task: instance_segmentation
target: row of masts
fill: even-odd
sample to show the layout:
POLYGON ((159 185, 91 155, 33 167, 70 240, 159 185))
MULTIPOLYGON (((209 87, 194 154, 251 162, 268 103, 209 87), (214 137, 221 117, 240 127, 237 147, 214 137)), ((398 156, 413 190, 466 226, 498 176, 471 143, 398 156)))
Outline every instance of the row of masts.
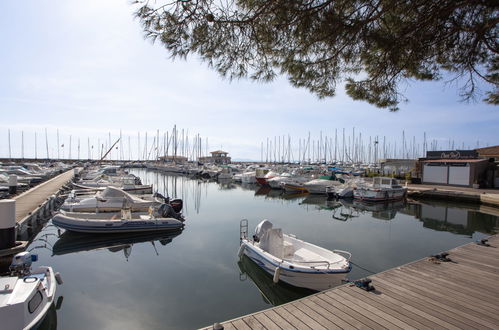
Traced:
POLYGON ((99 137, 88 137, 84 138, 68 135, 60 136, 58 128, 56 132, 55 141, 50 141, 48 130, 44 128, 44 144, 40 149, 39 132, 34 131, 31 138, 34 148, 30 148, 30 155, 24 151, 29 142, 23 130, 20 135, 20 153, 12 153, 12 146, 18 144, 13 141, 13 135, 8 128, 8 158, 61 159, 93 160, 100 159, 127 161, 154 161, 167 156, 171 161, 180 158, 196 161, 201 157, 208 155, 208 138, 203 139, 199 133, 189 137, 189 130, 179 129, 175 126, 169 131, 160 132, 159 128, 154 134, 137 132, 137 136, 123 135, 121 129, 118 136, 113 135, 109 132, 107 138, 99 137))
MULTIPOLYGON (((445 140, 428 138, 425 131, 419 138, 415 136, 407 136, 403 129, 399 137, 390 139, 385 136, 373 135, 366 136, 354 128, 348 133, 343 127, 340 132, 337 128, 329 137, 320 130, 318 138, 313 139, 309 131, 307 137, 294 139, 289 135, 269 137, 262 141, 260 147, 260 161, 267 163, 317 163, 368 164, 377 164, 382 159, 415 159, 425 157, 427 151, 466 149, 472 149, 471 145, 457 142, 451 139, 445 140)), ((480 148, 480 140, 476 140, 476 148, 480 148)))

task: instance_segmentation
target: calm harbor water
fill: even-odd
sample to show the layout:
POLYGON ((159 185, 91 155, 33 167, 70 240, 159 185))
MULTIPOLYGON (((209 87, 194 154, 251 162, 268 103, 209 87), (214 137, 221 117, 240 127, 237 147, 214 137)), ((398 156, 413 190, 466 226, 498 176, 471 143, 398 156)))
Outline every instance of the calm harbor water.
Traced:
POLYGON ((186 225, 182 232, 125 236, 103 236, 64 233, 49 223, 37 236, 29 248, 40 255, 37 264, 50 265, 63 276, 64 284, 58 287, 58 295, 63 297, 61 308, 52 312, 47 328, 56 329, 193 329, 261 310, 308 295, 310 291, 272 283, 272 279, 246 258, 239 261, 237 255, 239 244, 239 221, 244 218, 249 219, 251 235, 255 226, 263 219, 268 219, 287 233, 293 233, 299 238, 329 249, 340 249, 350 251, 355 264, 349 278, 356 279, 416 260, 487 236, 499 228, 499 218, 481 213, 472 207, 438 202, 410 204, 399 203, 370 205, 348 202, 327 201, 326 197, 307 195, 284 195, 279 191, 262 189, 255 185, 244 186, 231 183, 204 182, 180 176, 168 176, 143 170, 132 170, 146 184, 154 184, 156 190, 166 195, 183 199, 186 225))

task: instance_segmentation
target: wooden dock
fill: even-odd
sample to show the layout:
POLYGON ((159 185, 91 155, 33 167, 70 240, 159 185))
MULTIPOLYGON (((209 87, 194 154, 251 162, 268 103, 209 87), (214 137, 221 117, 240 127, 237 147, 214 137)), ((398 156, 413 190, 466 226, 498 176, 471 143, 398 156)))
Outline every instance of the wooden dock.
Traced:
POLYGON ((221 323, 225 329, 376 329, 384 328, 391 329, 499 329, 499 236, 492 236, 489 240, 489 247, 471 243, 448 251, 451 262, 436 262, 427 258, 371 276, 375 291, 368 292, 348 284, 325 291, 276 307, 221 323))
POLYGON ((45 182, 40 184, 16 197, 12 198, 16 201, 16 222, 19 224, 24 222, 28 218, 49 199, 49 198, 60 190, 62 186, 69 182, 73 177, 73 170, 71 169, 45 182))

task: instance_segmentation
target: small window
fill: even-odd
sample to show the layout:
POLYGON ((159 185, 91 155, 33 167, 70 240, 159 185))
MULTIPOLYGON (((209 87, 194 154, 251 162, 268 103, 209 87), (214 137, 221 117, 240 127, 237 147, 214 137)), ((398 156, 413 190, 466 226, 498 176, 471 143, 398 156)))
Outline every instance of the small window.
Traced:
POLYGON ((385 185, 390 185, 391 181, 390 179, 382 179, 382 184, 385 185))
POLYGON ((29 302, 28 305, 28 309, 30 313, 33 313, 38 307, 42 301, 43 299, 43 297, 40 291, 37 291, 35 295, 33 297, 29 302))

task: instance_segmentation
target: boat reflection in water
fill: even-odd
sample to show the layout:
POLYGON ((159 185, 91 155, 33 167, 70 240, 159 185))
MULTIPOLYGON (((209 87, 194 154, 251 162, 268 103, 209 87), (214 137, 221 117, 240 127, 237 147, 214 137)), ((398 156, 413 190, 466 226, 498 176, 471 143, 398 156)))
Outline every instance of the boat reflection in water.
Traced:
POLYGON ((132 245, 138 243, 151 242, 155 248, 155 241, 158 241, 161 245, 165 245, 171 242, 174 238, 182 233, 182 229, 177 231, 157 233, 132 233, 112 234, 108 235, 104 234, 95 235, 91 235, 83 233, 76 233, 69 231, 64 232, 55 243, 52 250, 53 255, 61 255, 107 248, 109 251, 114 252, 123 251, 127 259, 130 256, 132 245))
POLYGON ((316 292, 308 289, 295 287, 281 281, 274 283, 271 275, 266 272, 248 257, 243 254, 238 262, 241 274, 241 281, 246 279, 245 275, 250 278, 257 287, 261 294, 264 301, 269 304, 275 306, 287 303, 294 300, 307 296, 316 292))
POLYGON ((42 322, 37 326, 39 327, 34 327, 38 330, 56 330, 57 328, 57 311, 61 309, 63 298, 64 297, 60 296, 58 298, 50 307, 42 322))
POLYGON ((351 202, 350 207, 352 207, 358 211, 363 212, 371 212, 373 218, 384 220, 390 220, 394 219, 398 211, 405 207, 405 201, 401 200, 390 202, 383 202, 371 203, 363 201, 356 200, 343 201, 350 204, 351 202))

